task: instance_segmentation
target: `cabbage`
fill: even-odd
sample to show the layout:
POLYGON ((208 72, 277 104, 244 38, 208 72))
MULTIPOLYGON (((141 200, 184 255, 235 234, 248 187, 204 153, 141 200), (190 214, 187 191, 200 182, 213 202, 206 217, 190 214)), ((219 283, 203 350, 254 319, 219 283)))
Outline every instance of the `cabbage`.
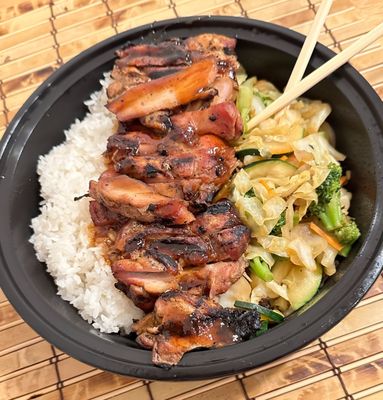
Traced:
POLYGON ((236 78, 238 85, 240 85, 245 82, 247 78, 247 74, 243 66, 240 63, 239 67, 236 72, 236 78))
POLYGON ((335 259, 338 253, 337 252, 332 246, 327 246, 323 253, 321 259, 320 257, 320 262, 324 267, 324 271, 326 275, 330 276, 336 273, 335 259))
POLYGON ((327 167, 331 163, 344 160, 345 156, 334 149, 322 135, 318 134, 312 134, 292 143, 292 148, 293 146, 295 156, 297 160, 311 165, 318 166, 327 167))
POLYGON ((325 250, 328 246, 327 241, 310 230, 308 224, 299 224, 293 228, 290 234, 291 241, 289 243, 287 247, 287 252, 290 258, 291 262, 297 265, 304 266, 308 269, 314 271, 316 268, 315 258, 325 250))
POLYGON ((246 301, 246 302, 250 301, 251 291, 252 293, 252 288, 250 284, 243 275, 239 280, 232 285, 226 292, 218 296, 218 302, 221 306, 226 307, 234 307, 234 302, 237 300, 246 301))
POLYGON ((258 242, 260 243, 262 247, 271 253, 281 257, 283 257, 287 258, 288 256, 286 249, 288 244, 288 240, 284 237, 281 237, 270 235, 266 236, 261 236, 257 237, 258 242))
POLYGON ((283 197, 286 197, 290 195, 294 192, 305 182, 309 181, 311 177, 310 170, 306 170, 289 178, 286 184, 279 186, 275 191, 277 194, 283 197))
POLYGON ((241 169, 234 177, 232 181, 233 184, 235 188, 239 193, 239 194, 243 196, 244 195, 252 188, 252 183, 251 183, 249 175, 247 173, 244 169, 241 169))
POLYGON ((266 229, 263 225, 263 206, 261 202, 258 198, 254 197, 247 197, 241 196, 234 202, 235 206, 239 212, 240 217, 243 222, 252 230, 252 235, 267 234, 266 229))
POLYGON ((276 294, 288 301, 289 301, 289 298, 287 293, 287 289, 286 285, 282 284, 278 284, 278 283, 274 281, 269 281, 271 282, 265 282, 266 287, 273 291, 276 294))
POLYGON ((331 146, 335 147, 336 145, 336 138, 334 130, 328 122, 324 122, 321 126, 320 125, 319 132, 324 135, 325 139, 329 142, 331 146))
POLYGON ((260 257, 270 268, 274 263, 274 259, 270 253, 266 251, 263 247, 255 245, 250 244, 247 248, 245 254, 245 258, 249 260, 250 260, 256 257, 260 257))
POLYGON ((308 134, 317 133, 320 129, 321 126, 327 118, 331 112, 331 108, 329 104, 316 100, 302 99, 293 103, 290 108, 299 112, 301 116, 305 122, 305 129, 308 134))
MULTIPOLYGON (((283 160, 287 160, 298 168, 292 176, 251 178, 244 169, 239 170, 231 181, 233 189, 230 196, 243 222, 251 229, 252 241, 245 253, 245 258, 250 260, 258 256, 271 267, 275 261, 275 256, 288 258, 294 264, 314 272, 321 263, 327 276, 336 272, 335 261, 337 253, 325 240, 310 229, 309 224, 304 222, 310 204, 317 201, 316 189, 325 181, 329 172, 328 164, 344 160, 345 156, 334 148, 335 138, 333 130, 325 121, 331 111, 331 107, 326 103, 301 98, 295 101, 272 117, 264 121, 249 132, 245 132, 236 143, 236 149, 258 149, 260 156, 245 156, 244 164, 285 154, 283 160), (281 230, 281 237, 269 234, 280 218, 283 212, 285 216, 285 222, 281 230)), ((274 85, 264 80, 258 80, 254 77, 246 80, 241 78, 242 93, 246 94, 240 102, 246 119, 260 112, 281 95, 274 85)), ((273 306, 283 310, 284 314, 291 312, 286 285, 275 281, 265 282, 251 273, 251 301, 258 303, 261 298, 272 299, 273 306)), ((347 214, 350 204, 351 194, 342 188, 340 192, 340 200, 343 211, 347 214)))
POLYGON ((279 297, 280 296, 268 287, 266 286, 265 282, 252 273, 251 276, 252 280, 251 285, 253 288, 251 294, 251 302, 258 303, 263 298, 270 298, 274 299, 279 297))
POLYGON ((259 114, 261 112, 266 108, 260 96, 256 95, 252 97, 252 101, 251 103, 253 115, 259 114))
POLYGON ((350 205, 352 197, 352 193, 348 191, 344 188, 341 188, 340 193, 340 202, 343 214, 344 212, 347 216, 350 205))
POLYGON ((287 252, 290 259, 293 263, 297 265, 304 266, 311 271, 315 271, 316 267, 314 256, 313 256, 311 247, 307 244, 303 238, 297 238, 289 242, 287 249, 287 252))

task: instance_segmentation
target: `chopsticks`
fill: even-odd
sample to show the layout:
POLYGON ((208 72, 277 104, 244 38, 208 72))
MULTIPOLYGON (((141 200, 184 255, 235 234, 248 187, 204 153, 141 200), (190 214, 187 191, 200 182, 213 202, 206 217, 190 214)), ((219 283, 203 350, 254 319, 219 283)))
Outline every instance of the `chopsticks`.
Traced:
POLYGON ((297 83, 301 81, 310 59, 313 51, 317 42, 322 28, 332 5, 333 0, 323 0, 319 7, 315 17, 314 21, 310 30, 303 45, 288 82, 285 88, 285 92, 286 92, 293 88, 297 83))
POLYGON ((254 116, 247 124, 247 129, 250 130, 266 119, 270 117, 291 103, 291 102, 314 86, 344 64, 361 51, 383 35, 383 23, 381 23, 371 31, 363 36, 347 48, 325 63, 298 83, 293 87, 284 93, 259 114, 254 116))

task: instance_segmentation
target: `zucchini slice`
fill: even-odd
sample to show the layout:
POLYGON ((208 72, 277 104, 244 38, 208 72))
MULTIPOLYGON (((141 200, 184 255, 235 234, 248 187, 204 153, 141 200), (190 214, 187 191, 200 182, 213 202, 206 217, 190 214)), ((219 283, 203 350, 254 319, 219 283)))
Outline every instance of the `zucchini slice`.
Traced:
POLYGON ((292 264, 292 268, 282 281, 287 287, 287 292, 292 309, 296 310, 312 299, 318 290, 322 279, 322 267, 318 264, 316 270, 311 271, 304 267, 292 264))
POLYGON ((278 178, 289 177, 295 174, 297 167, 290 163, 282 160, 273 158, 265 160, 257 161, 247 165, 244 168, 247 173, 251 179, 261 178, 265 177, 274 178, 278 178))
POLYGON ((238 150, 236 153, 236 157, 242 160, 245 156, 250 155, 254 155, 259 156, 260 154, 258 149, 252 148, 248 148, 246 149, 238 150))

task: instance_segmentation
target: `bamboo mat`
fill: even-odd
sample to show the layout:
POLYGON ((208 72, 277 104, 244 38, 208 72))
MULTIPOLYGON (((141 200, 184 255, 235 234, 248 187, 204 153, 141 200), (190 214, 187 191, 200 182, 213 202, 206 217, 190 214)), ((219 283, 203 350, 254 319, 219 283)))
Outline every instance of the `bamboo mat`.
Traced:
MULTIPOLYGON (((303 349, 273 363, 237 376, 215 380, 167 383, 142 381, 101 371, 79 362, 65 354, 41 338, 23 321, 0 290, 0 399, 27 399, 36 398, 47 400, 65 399, 164 400, 168 399, 231 400, 254 399, 303 400, 352 399, 383 400, 383 280, 381 276, 364 299, 342 322, 318 340, 303 349)), ((0 0, 0 136, 23 102, 54 70, 86 48, 110 36, 136 26, 157 20, 197 14, 234 15, 270 21, 307 34, 318 0, 0 0)), ((336 51, 343 49, 383 19, 383 0, 335 0, 320 41, 336 51)), ((354 58, 353 64, 370 82, 383 98, 383 40, 379 41, 354 58)))

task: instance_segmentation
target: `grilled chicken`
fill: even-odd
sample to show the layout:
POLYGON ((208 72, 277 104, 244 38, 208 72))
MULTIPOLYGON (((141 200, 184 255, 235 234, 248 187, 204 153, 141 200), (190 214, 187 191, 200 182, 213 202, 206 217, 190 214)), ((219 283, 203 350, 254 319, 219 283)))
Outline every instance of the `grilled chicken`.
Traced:
POLYGON ((236 39, 222 35, 207 33, 187 38, 185 41, 186 48, 190 51, 198 51, 205 54, 211 54, 211 52, 216 52, 220 51, 224 53, 222 54, 235 56, 236 39))
POLYGON ((179 65, 175 66, 155 66, 143 67, 142 70, 150 79, 157 79, 180 71, 186 68, 188 66, 182 66, 179 65))
POLYGON ((211 94, 205 92, 204 88, 208 87, 215 79, 217 75, 217 66, 214 58, 206 58, 193 64, 189 67, 179 72, 135 86, 127 90, 121 95, 108 104, 107 108, 116 115, 120 121, 125 121, 145 116, 156 111, 167 109, 172 109, 180 105, 186 104, 194 100, 203 98, 211 94))
MULTIPOLYGON (((240 257, 245 250, 250 240, 250 233, 248 228, 242 225, 230 201, 224 200, 216 204, 209 206, 205 212, 197 215, 196 220, 187 226, 177 227, 163 226, 158 224, 144 225, 137 222, 131 221, 121 228, 115 241, 115 248, 119 253, 121 258, 113 263, 112 270, 115 278, 126 286, 133 285, 143 288, 149 296, 158 296, 165 286, 169 289, 180 288, 185 290, 198 287, 201 293, 212 297, 227 291, 229 287, 241 277, 247 265, 246 261, 240 257), (153 283, 158 279, 158 287, 153 283)), ((141 302, 134 302, 137 306, 141 307, 141 302)))
POLYGON ((115 66, 113 70, 111 75, 113 79, 107 90, 107 94, 110 99, 115 98, 122 94, 126 90, 130 88, 149 81, 150 79, 146 74, 135 67, 129 66, 120 69, 119 67, 115 66))
POLYGON ((239 66, 235 53, 236 39, 216 34, 207 33, 191 37, 185 40, 185 45, 191 53, 191 58, 193 62, 195 62, 204 57, 208 56, 212 56, 216 58, 219 72, 222 75, 226 75, 233 76, 233 72, 237 70, 239 66))
POLYGON ((203 203, 211 201, 214 195, 230 177, 237 164, 234 149, 230 147, 215 135, 205 135, 198 138, 193 146, 175 140, 178 136, 169 135, 164 138, 159 139, 144 133, 133 132, 123 135, 114 135, 109 138, 107 155, 114 166, 115 171, 150 184, 157 193, 186 200, 193 203, 203 203))
POLYGON ((245 340, 255 333, 260 326, 259 314, 255 311, 245 311, 237 309, 223 308, 213 300, 192 293, 176 291, 172 291, 162 294, 155 304, 154 312, 132 327, 138 335, 137 342, 147 348, 153 348, 152 359, 154 364, 167 367, 177 364, 181 359, 184 353, 196 348, 208 348, 221 347, 245 340))
POLYGON ((176 40, 171 40, 158 43, 159 44, 144 44, 126 47, 116 52, 119 59, 117 59, 116 63, 119 67, 128 66, 144 67, 145 66, 169 66, 184 65, 190 63, 190 55, 186 47, 180 45, 180 42, 176 40))
MULTIPOLYGON (((212 134, 220 137, 228 141, 232 141, 238 139, 242 131, 242 121, 238 110, 233 102, 220 102, 202 110, 184 112, 171 116, 166 112, 157 112, 145 117, 141 119, 142 124, 148 127, 164 133, 173 132, 180 134, 187 132, 189 136, 191 133, 201 135, 212 134)), ((223 98, 229 94, 222 93, 223 98)))
MULTIPOLYGON (((114 81, 112 85, 113 89, 118 87, 123 90, 142 82, 137 82, 136 71, 143 75, 139 78, 145 81, 152 79, 156 79, 179 71, 189 66, 191 62, 195 62, 207 57, 214 57, 221 72, 230 73, 229 69, 236 70, 238 66, 235 55, 235 50, 236 40, 222 35, 212 34, 204 34, 184 40, 178 39, 174 39, 154 44, 147 44, 129 45, 116 52, 118 58, 114 67, 112 74, 114 81)), ((108 94, 111 99, 116 96, 116 91, 113 90, 108 94)))
POLYGON ((211 103, 213 105, 221 103, 229 102, 233 102, 235 99, 237 94, 238 86, 236 81, 226 76, 217 78, 213 83, 212 86, 217 92, 217 94, 211 103))
MULTIPOLYGON (((113 275, 123 287, 129 288, 133 286, 140 288, 141 292, 145 294, 145 298, 151 298, 153 304, 155 300, 160 294, 170 290, 177 289, 188 290, 194 288, 201 295, 206 295, 212 298, 227 291, 242 275, 248 263, 242 258, 236 261, 220 262, 206 265, 199 267, 187 268, 178 274, 169 273, 165 265, 161 265, 162 271, 157 272, 153 270, 156 268, 153 266, 152 271, 144 271, 145 267, 140 264, 145 262, 140 258, 137 262, 125 259, 113 263, 112 268, 113 275)), ((136 306, 146 311, 152 311, 146 302, 142 303, 140 298, 131 297, 128 291, 125 288, 124 291, 132 300, 136 306)))
POLYGON ((145 225, 131 220, 119 230, 114 246, 124 258, 131 258, 135 251, 145 249, 151 252, 156 252, 165 254, 177 261, 182 260, 181 266, 198 266, 208 262, 229 261, 238 260, 248 244, 250 239, 250 230, 242 224, 232 204, 227 200, 223 200, 208 207, 206 211, 196 216, 195 221, 188 225, 180 227, 165 226, 158 224, 145 225))
POLYGON ((115 163, 115 168, 116 172, 125 174, 148 183, 165 182, 169 182, 175 180, 183 180, 193 179, 198 180, 203 184, 213 184, 213 192, 217 191, 228 179, 231 175, 237 163, 234 154, 234 149, 228 146, 221 140, 217 137, 213 135, 204 135, 198 142, 194 148, 184 148, 175 145, 174 147, 184 150, 176 152, 169 148, 170 155, 164 156, 157 154, 141 156, 133 156, 129 155, 121 159, 115 163))
POLYGON ((186 269, 180 274, 178 279, 179 287, 183 290, 188 290, 192 288, 198 288, 202 294, 206 295, 212 298, 227 291, 231 286, 234 283, 242 276, 248 263, 241 257, 238 261, 222 261, 200 267, 186 269))
POLYGON ((107 108, 116 115, 119 125, 117 133, 109 138, 104 155, 108 168, 97 181, 90 181, 89 194, 92 200, 89 205, 90 214, 95 227, 95 241, 105 245, 105 253, 117 282, 115 286, 129 297, 136 305, 149 314, 134 324, 133 329, 138 335, 137 342, 146 348, 153 350, 153 363, 163 366, 170 366, 179 362, 185 352, 202 347, 219 347, 246 339, 259 328, 259 317, 256 312, 222 308, 213 299, 218 295, 226 292, 243 274, 248 263, 242 256, 250 240, 250 231, 241 222, 232 204, 227 199, 211 205, 215 194, 229 179, 237 164, 233 148, 227 144, 236 140, 242 132, 242 121, 234 103, 238 86, 234 78, 238 63, 234 52, 236 40, 220 35, 206 33, 186 40, 177 39, 153 44, 130 45, 116 52, 118 58, 112 72, 112 82, 107 91, 109 101, 107 108))
POLYGON ((112 212, 108 208, 101 204, 96 201, 91 201, 89 204, 89 210, 91 218, 95 226, 103 226, 118 225, 126 223, 127 219, 119 214, 112 212))
POLYGON ((90 196, 113 212, 123 216, 145 222, 152 222, 157 221, 169 224, 187 224, 195 219, 193 215, 187 208, 187 204, 182 200, 170 198, 159 194, 152 188, 142 182, 124 175, 119 175, 108 171, 99 178, 98 182, 94 181, 90 181, 90 196))
POLYGON ((238 139, 242 131, 242 121, 239 113, 234 103, 232 102, 223 102, 199 111, 186 112, 175 115, 171 118, 172 125, 174 130, 183 132, 186 131, 191 131, 197 133, 198 135, 213 134, 218 136, 228 141, 232 141, 238 139))
POLYGON ((113 135, 108 138, 106 156, 110 158, 114 161, 126 155, 149 155, 158 153, 158 147, 163 141, 159 138, 153 137, 153 135, 140 131, 131 131, 126 134, 117 134, 113 135))

